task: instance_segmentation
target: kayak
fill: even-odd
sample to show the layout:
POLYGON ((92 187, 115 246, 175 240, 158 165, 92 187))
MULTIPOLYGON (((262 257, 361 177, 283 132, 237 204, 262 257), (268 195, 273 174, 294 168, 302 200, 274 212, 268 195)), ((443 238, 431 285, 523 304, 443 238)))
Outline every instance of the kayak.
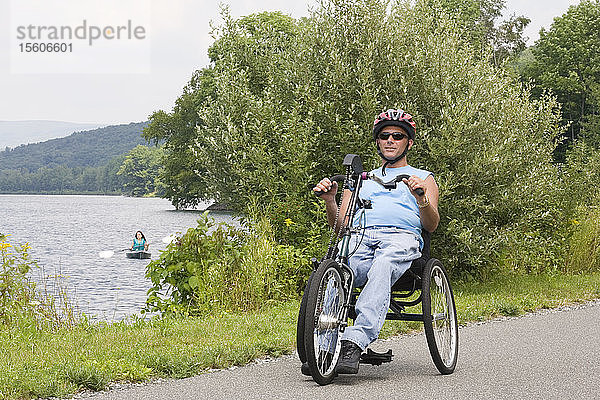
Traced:
POLYGON ((126 257, 132 259, 150 259, 151 257, 151 253, 146 251, 130 251, 126 252, 126 257))

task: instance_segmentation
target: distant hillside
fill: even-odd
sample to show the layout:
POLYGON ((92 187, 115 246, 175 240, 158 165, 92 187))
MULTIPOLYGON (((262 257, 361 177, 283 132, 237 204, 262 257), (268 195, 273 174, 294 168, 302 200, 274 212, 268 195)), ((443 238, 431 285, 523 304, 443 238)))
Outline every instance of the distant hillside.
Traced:
POLYGON ((115 157, 125 154, 139 144, 146 144, 146 140, 141 137, 142 129, 146 126, 147 122, 117 125, 86 131, 74 133, 64 138, 54 139, 39 143, 20 146, 9 151, 0 151, 0 170, 25 170, 29 172, 34 172, 43 167, 50 168, 61 166, 70 168, 81 167, 97 167, 105 165, 115 157))
POLYGON ((7 146, 13 148, 23 144, 36 143, 52 139, 64 137, 75 132, 94 129, 106 126, 106 124, 77 123, 58 121, 32 120, 34 121, 0 121, 0 150, 4 150, 7 146))

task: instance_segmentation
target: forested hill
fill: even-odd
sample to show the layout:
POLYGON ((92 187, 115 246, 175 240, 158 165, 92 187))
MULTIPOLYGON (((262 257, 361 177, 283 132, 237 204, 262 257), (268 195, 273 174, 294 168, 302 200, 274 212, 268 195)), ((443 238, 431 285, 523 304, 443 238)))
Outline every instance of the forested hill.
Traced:
POLYGON ((160 150, 138 145, 147 144, 141 133, 147 122, 111 126, 87 131, 77 132, 67 137, 49 140, 45 142, 20 146, 14 149, 0 152, 0 193, 29 193, 68 194, 72 193, 121 194, 141 195, 156 192, 153 180, 157 173, 154 168, 151 183, 135 181, 136 173, 130 164, 137 168, 148 168, 148 161, 151 155, 160 150), (134 163, 130 161, 124 168, 123 173, 119 173, 122 166, 132 152, 142 157, 134 163))
POLYGON ((125 154, 138 145, 147 143, 141 136, 142 130, 147 124, 146 122, 117 125, 87 131, 77 132, 63 138, 49 140, 45 142, 20 146, 11 150, 0 152, 0 170, 25 170, 29 172, 34 172, 43 167, 50 168, 61 166, 72 168, 77 167, 98 167, 104 165, 117 156, 125 154))
POLYGON ((66 137, 74 132, 91 130, 107 126, 109 124, 97 123, 85 123, 45 120, 28 120, 12 121, 0 120, 0 150, 4 150, 7 147, 13 148, 30 143, 37 143, 53 139, 66 137))

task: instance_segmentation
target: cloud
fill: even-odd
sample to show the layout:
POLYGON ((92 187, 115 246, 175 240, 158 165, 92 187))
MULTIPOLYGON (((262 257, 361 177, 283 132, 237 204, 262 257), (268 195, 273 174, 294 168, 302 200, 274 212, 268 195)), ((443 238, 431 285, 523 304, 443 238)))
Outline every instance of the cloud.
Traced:
POLYGON ((554 18, 562 15, 568 10, 569 6, 579 4, 579 0, 532 0, 528 1, 516 0, 507 0, 504 15, 509 16, 513 14, 520 15, 524 15, 532 20, 524 31, 524 35, 529 38, 528 45, 533 45, 539 37, 539 32, 542 27, 549 30, 554 18))
MULTIPOLYGON (((76 8, 64 7, 69 1, 90 7, 86 11, 94 14, 94 20, 111 21, 130 15, 149 13, 150 65, 148 73, 113 73, 11 74, 8 60, 5 56, 0 59, 0 85, 3 89, 0 98, 0 120, 57 120, 98 123, 122 123, 145 120, 153 111, 160 109, 170 111, 194 70, 205 67, 208 63, 207 50, 214 40, 210 35, 210 21, 221 24, 218 1, 167 0, 44 0, 36 0, 36 4, 46 4, 46 9, 33 7, 28 11, 31 20, 46 23, 51 20, 68 23, 80 23, 81 13, 76 8), (117 13, 119 7, 131 7, 117 13), (119 6, 111 6, 111 1, 116 1, 119 6)), ((308 7, 306 2, 283 2, 272 0, 237 0, 224 3, 230 5, 230 12, 235 17, 268 10, 280 10, 295 17, 306 16, 308 7)), ((0 26, 10 26, 10 0, 0 0, 0 26)), ((5 29, 0 32, 0 52, 7 55, 11 49, 10 38, 11 31, 5 29)), ((127 63, 127 49, 123 48, 111 59, 111 63, 127 63)), ((87 57, 88 73, 95 67, 93 58, 87 57)))

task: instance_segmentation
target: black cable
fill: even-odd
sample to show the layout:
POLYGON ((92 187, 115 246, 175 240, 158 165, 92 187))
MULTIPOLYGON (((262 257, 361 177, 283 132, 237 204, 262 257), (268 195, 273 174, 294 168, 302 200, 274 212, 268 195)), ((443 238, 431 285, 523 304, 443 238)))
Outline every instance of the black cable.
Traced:
POLYGON ((361 229, 360 227, 358 228, 362 231, 360 240, 352 251, 352 252, 349 253, 347 257, 349 262, 350 257, 355 254, 356 250, 357 251, 361 244, 363 240, 365 235, 366 225, 366 213, 364 208, 363 207, 361 219, 362 218, 364 218, 364 225, 361 229))

